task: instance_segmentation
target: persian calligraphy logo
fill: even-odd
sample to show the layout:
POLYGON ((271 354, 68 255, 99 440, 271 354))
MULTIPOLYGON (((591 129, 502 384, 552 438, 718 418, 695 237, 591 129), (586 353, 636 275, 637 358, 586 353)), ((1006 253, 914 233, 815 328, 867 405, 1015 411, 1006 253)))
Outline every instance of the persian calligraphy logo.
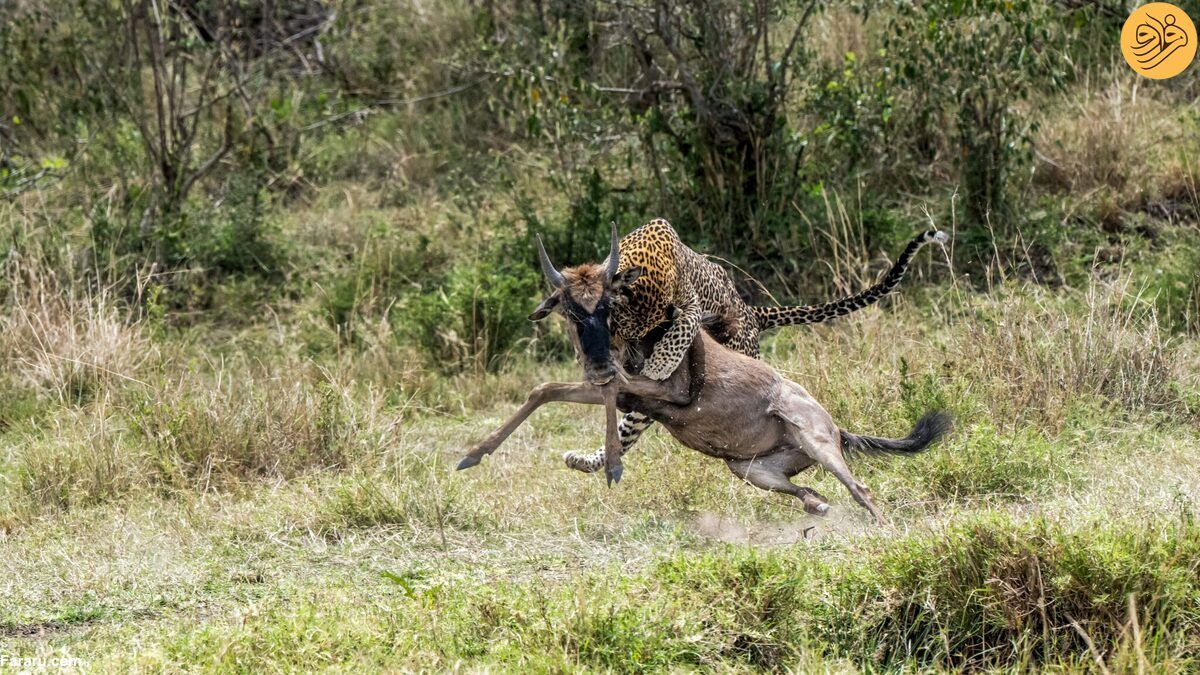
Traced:
POLYGON ((1176 6, 1163 2, 1154 2, 1142 6, 1133 11, 1123 26, 1121 37, 1121 49, 1126 60, 1137 73, 1152 79, 1166 79, 1179 74, 1193 61, 1197 50, 1197 35, 1195 25, 1189 16, 1176 6))

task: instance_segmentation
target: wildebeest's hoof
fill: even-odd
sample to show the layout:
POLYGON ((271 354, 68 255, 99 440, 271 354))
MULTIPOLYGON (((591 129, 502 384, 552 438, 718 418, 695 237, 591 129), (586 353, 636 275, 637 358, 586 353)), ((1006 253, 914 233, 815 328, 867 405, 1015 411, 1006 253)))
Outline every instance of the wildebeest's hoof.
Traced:
POLYGON ((620 482, 623 472, 623 465, 618 465, 610 469, 606 469, 606 475, 609 487, 612 487, 616 483, 620 482))
POLYGON ((481 457, 479 457, 468 455, 463 458, 457 465, 456 470, 464 470, 478 465, 481 461, 481 457))
POLYGON ((828 503, 813 495, 806 495, 803 500, 804 502, 804 508, 806 512, 812 515, 821 516, 827 515, 830 509, 828 503))

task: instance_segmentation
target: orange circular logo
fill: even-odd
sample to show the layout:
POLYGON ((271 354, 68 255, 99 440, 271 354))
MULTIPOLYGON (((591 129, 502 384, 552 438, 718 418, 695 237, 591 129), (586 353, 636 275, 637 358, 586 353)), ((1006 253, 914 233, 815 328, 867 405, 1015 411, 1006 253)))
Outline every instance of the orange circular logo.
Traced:
POLYGON ((1166 2, 1154 2, 1142 6, 1133 11, 1123 26, 1121 37, 1121 48, 1126 61, 1139 74, 1152 79, 1164 79, 1173 77, 1185 70, 1195 57, 1197 49, 1197 34, 1195 25, 1189 16, 1176 6, 1166 2))

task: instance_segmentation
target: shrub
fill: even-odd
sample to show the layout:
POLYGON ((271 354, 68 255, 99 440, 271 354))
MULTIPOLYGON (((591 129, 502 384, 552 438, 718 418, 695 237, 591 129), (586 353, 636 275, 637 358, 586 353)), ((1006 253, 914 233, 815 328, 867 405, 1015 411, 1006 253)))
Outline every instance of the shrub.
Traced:
POLYGON ((528 316, 542 283, 540 273, 529 261, 532 247, 528 237, 493 242, 482 255, 453 267, 443 281, 416 297, 411 297, 395 317, 404 319, 402 330, 411 334, 433 366, 446 373, 469 368, 479 372, 496 368, 504 355, 531 334, 528 316))
POLYGON ((894 71, 899 85, 907 88, 909 111, 927 135, 940 136, 940 126, 947 123, 953 128, 961 183, 965 193, 968 222, 982 239, 985 225, 1005 226, 1013 212, 1010 207, 1011 179, 1016 168, 1027 158, 1031 124, 1016 111, 1015 104, 1033 91, 1060 86, 1064 76, 1065 48, 1069 33, 1055 20, 1058 10, 1030 0, 1014 2, 998 0, 938 0, 921 4, 898 2, 885 45, 890 60, 902 64, 894 71))
POLYGON ((253 276, 277 280, 283 276, 286 255, 268 214, 271 207, 270 197, 262 187, 263 176, 253 173, 231 174, 218 199, 219 206, 196 213, 199 221, 191 234, 193 240, 187 243, 188 256, 211 277, 218 279, 229 276, 253 276))
POLYGON ((638 200, 680 224, 696 228, 700 236, 729 251, 749 240, 764 249, 769 235, 785 228, 785 215, 802 184, 797 171, 803 139, 790 128, 786 108, 807 59, 804 36, 813 7, 790 14, 787 1, 752 4, 728 0, 677 3, 667 9, 644 4, 589 0, 509 12, 504 25, 505 39, 481 48, 476 68, 491 75, 499 126, 554 147, 566 172, 618 158, 638 200), (794 20, 776 43, 768 24, 788 16, 794 20), (561 152, 568 143, 572 154, 561 152))
POLYGON ((1195 643, 1187 644, 1187 626, 1195 621, 1194 606, 1185 608, 1180 600, 1196 592, 1196 524, 1190 519, 1153 527, 1140 524, 1069 529, 1040 520, 1018 525, 1006 517, 986 517, 892 546, 872 565, 859 567, 839 583, 833 611, 824 637, 860 662, 879 664, 934 664, 957 669, 973 669, 1014 662, 1053 663, 1071 655, 1081 660, 1113 654, 1131 641, 1130 622, 1140 623, 1146 647, 1195 656, 1195 643), (854 609, 866 600, 867 611, 858 616, 854 609))
POLYGON ((366 228, 361 240, 346 253, 349 265, 333 256, 336 271, 322 289, 321 310, 324 319, 346 343, 359 344, 363 337, 362 330, 372 323, 386 322, 389 312, 395 311, 398 300, 418 289, 433 285, 443 278, 450 263, 447 249, 452 247, 444 241, 435 243, 437 236, 424 233, 412 236, 381 218, 366 228))

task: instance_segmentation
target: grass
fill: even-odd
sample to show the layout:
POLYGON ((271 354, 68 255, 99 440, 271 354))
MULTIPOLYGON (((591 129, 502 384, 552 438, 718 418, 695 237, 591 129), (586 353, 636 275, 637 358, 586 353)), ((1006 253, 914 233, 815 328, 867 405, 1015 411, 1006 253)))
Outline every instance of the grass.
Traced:
MULTIPOLYGON (((451 469, 465 448, 509 413, 526 388, 547 377, 570 378, 574 368, 517 362, 501 374, 411 380, 383 389, 355 358, 319 363, 244 332, 219 360, 198 358, 204 345, 151 337, 140 320, 121 322, 126 340, 106 358, 136 364, 136 378, 97 378, 87 399, 57 396, 53 379, 30 384, 37 411, 5 429, 0 474, 0 652, 19 655, 71 655, 98 669, 212 669, 655 670, 664 668, 842 670, 1036 667, 1189 670, 1199 656, 1194 507, 1197 500, 1195 338, 1164 333, 1138 306, 1131 282, 1097 280, 1087 290, 1048 293, 1014 284, 983 294, 951 292, 935 315, 902 301, 809 331, 782 331, 768 342, 767 358, 806 386, 851 430, 898 436, 925 409, 945 406, 959 417, 959 430, 939 448, 915 458, 855 458, 851 464, 894 520, 894 528, 875 527, 831 478, 816 472, 800 478, 834 500, 830 519, 808 517, 791 499, 743 486, 723 467, 653 432, 628 459, 628 478, 616 490, 561 466, 558 454, 598 443, 600 414, 568 406, 545 408, 480 468, 461 475, 451 469)), ((68 321, 86 335, 106 314, 81 308, 68 321)), ((380 342, 380 364, 404 359, 380 342)))
MULTIPOLYGON (((809 390, 849 431, 899 437, 928 409, 952 411, 958 427, 939 447, 917 457, 850 458, 892 524, 874 525, 835 479, 815 469, 797 479, 831 498, 829 518, 809 517, 793 498, 757 491, 655 429, 635 449, 619 487, 565 469, 559 455, 601 443, 600 411, 562 405, 542 409, 476 470, 453 471, 464 451, 500 423, 539 381, 578 379, 559 326, 528 328, 522 318, 535 301, 529 231, 570 242, 585 227, 692 212, 638 213, 645 204, 668 203, 677 162, 643 156, 646 138, 566 97, 537 106, 551 71, 496 73, 460 93, 415 101, 467 81, 477 58, 519 36, 496 31, 470 3, 402 3, 344 10, 323 48, 342 79, 280 84, 276 141, 289 149, 260 195, 258 163, 240 143, 193 194, 195 266, 163 272, 113 243, 140 228, 146 181, 132 161, 142 145, 131 127, 111 138, 69 138, 71 170, 0 202, 0 226, 12 239, 0 279, 0 657, 77 657, 89 671, 649 671, 940 672, 944 671, 1193 672, 1200 668, 1200 370, 1200 278, 1197 271, 1195 88, 1182 81, 1154 88, 1117 66, 1083 62, 1065 90, 1019 102, 1035 151, 1009 187, 1021 214, 986 233, 959 231, 958 159, 943 135, 880 151, 880 166, 842 176, 844 146, 800 137, 829 123, 799 91, 786 108, 806 152, 796 158, 806 196, 785 213, 791 231, 747 237, 746 251, 708 251, 752 269, 781 300, 822 297, 869 284, 911 232, 933 222, 959 234, 948 253, 923 251, 901 293, 852 317, 766 335, 763 358, 809 390), (566 114, 534 134, 523 110, 566 114), (971 259, 970 238, 990 241, 996 261, 971 259), (788 251, 821 252, 818 259, 790 259, 788 251)), ((890 18, 885 7, 867 19, 843 9, 818 13, 805 46, 820 65, 890 66, 879 39, 890 18)), ((533 51, 558 51, 554 16, 533 51)), ((900 90, 886 114, 912 115, 900 90)), ((616 94, 604 114, 629 115, 616 94)), ((859 71, 876 88, 883 72, 859 71)))
MULTIPOLYGON (((985 511, 899 533, 829 535, 783 548, 703 544, 677 531, 604 543, 584 536, 548 536, 538 541, 453 534, 445 545, 385 527, 334 541, 294 531, 222 546, 246 512, 199 516, 210 526, 151 557, 117 556, 105 573, 112 590, 91 591, 32 622, 7 621, 6 641, 24 654, 68 652, 102 668, 256 670, 267 668, 574 669, 652 670, 665 667, 750 668, 1010 667, 1052 664, 1080 670, 1101 661, 1120 671, 1142 661, 1161 671, 1193 668, 1197 641, 1197 532, 1189 511, 1168 513, 1152 527, 1131 519, 1021 517, 985 511), (130 574, 158 571, 136 592, 122 585, 130 574)), ((121 530, 124 549, 198 517, 193 509, 180 507, 155 514, 140 513, 135 528, 100 518, 99 531, 121 530)), ((70 545, 72 535, 65 533, 55 543, 70 545)))

